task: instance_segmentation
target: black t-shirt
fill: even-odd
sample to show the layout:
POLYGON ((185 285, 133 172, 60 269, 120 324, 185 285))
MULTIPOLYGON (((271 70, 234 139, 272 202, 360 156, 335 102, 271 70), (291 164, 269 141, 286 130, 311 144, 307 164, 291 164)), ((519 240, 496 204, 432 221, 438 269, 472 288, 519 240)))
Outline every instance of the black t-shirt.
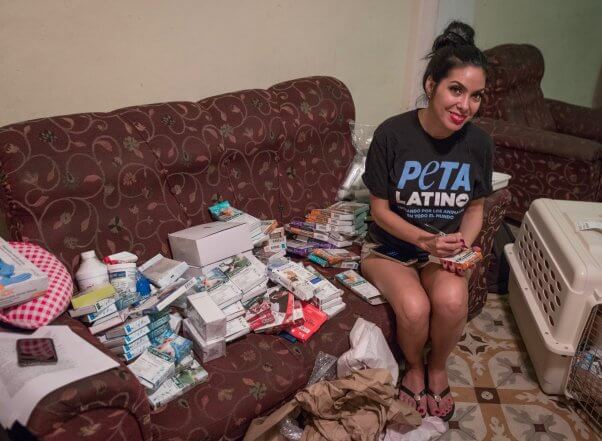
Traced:
MULTIPOLYGON (((389 118, 376 129, 368 152, 363 180, 372 195, 389 201, 390 209, 405 220, 420 228, 428 230, 424 222, 448 233, 456 232, 459 228, 464 211, 470 201, 491 194, 493 141, 488 134, 469 122, 446 139, 434 139, 422 127, 418 118, 418 111, 414 110, 389 118)), ((400 248, 414 247, 388 233, 375 223, 370 226, 370 233, 376 241, 400 248)))

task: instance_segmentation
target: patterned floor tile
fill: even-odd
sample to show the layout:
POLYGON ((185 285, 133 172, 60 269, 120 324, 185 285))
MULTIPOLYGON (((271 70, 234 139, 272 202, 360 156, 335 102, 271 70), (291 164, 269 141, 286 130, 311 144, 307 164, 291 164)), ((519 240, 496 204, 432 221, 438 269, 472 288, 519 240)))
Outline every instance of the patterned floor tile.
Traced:
POLYGON ((510 431, 515 438, 521 440, 555 441, 575 439, 573 431, 567 421, 558 414, 551 411, 547 408, 539 405, 502 405, 510 431))
POLYGON ((448 361, 449 379, 456 405, 456 412, 449 424, 449 431, 435 439, 442 440, 545 441, 600 440, 600 435, 589 425, 587 416, 564 397, 546 395, 539 386, 531 363, 512 315, 506 296, 490 294, 482 313, 467 325, 464 334, 448 361))
POLYGON ((495 387, 506 389, 529 390, 538 387, 534 371, 526 353, 515 351, 501 351, 492 356, 488 363, 489 370, 495 387))

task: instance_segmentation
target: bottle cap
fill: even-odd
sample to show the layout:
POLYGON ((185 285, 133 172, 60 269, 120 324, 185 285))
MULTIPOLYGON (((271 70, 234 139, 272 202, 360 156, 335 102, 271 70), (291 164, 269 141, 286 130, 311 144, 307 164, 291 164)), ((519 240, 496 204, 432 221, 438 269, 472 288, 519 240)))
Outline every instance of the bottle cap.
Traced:
POLYGON ((82 252, 81 255, 82 259, 87 259, 91 258, 96 257, 96 254, 94 250, 87 250, 89 251, 82 252))

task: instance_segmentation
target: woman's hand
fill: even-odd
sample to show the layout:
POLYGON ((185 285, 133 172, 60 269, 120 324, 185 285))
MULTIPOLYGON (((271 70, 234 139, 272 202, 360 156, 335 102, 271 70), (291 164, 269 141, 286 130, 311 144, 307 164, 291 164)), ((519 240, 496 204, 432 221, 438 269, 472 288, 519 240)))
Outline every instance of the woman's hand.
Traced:
POLYGON ((428 252, 428 253, 437 257, 447 257, 459 253, 462 249, 466 247, 461 232, 445 235, 439 235, 431 234, 424 239, 419 243, 419 247, 428 252))
MULTIPOLYGON (((441 262, 443 268, 448 271, 454 273, 459 276, 463 277, 464 276, 466 271, 472 269, 475 265, 475 263, 470 264, 470 265, 466 270, 456 267, 453 263, 444 261, 441 262)), ((481 252, 481 248, 477 246, 473 246, 472 249, 473 250, 477 252, 481 252)))

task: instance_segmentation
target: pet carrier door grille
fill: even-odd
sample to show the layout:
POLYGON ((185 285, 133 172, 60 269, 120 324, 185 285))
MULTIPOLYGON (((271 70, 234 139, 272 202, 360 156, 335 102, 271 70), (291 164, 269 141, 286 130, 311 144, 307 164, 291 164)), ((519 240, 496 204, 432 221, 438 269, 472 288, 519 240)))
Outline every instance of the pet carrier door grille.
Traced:
POLYGON ((566 391, 568 396, 576 400, 580 406, 590 417, 600 435, 602 435, 602 309, 599 305, 593 308, 588 320, 575 357, 573 359, 569 374, 566 391))

